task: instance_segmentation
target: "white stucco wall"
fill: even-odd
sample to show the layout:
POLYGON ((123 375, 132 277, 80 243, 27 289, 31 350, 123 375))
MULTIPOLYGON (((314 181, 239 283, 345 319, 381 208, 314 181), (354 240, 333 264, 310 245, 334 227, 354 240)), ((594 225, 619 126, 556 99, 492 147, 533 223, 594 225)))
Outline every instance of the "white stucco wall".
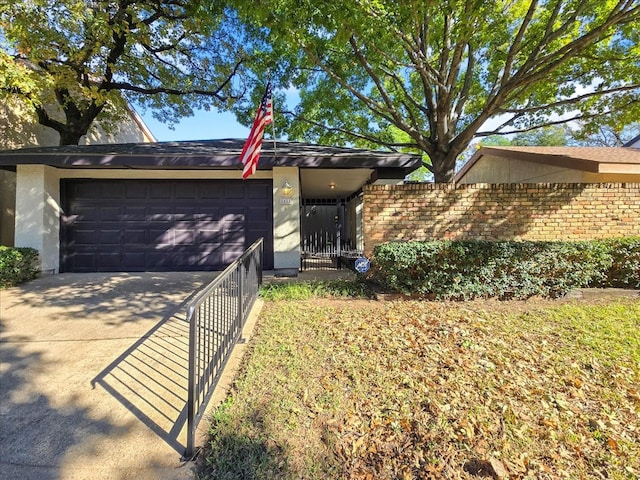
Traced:
POLYGON ((299 171, 298 167, 273 167, 273 203, 274 225, 274 271, 286 274, 298 274, 301 260, 300 239, 300 192, 299 171), (293 189, 292 195, 286 198, 281 191, 286 180, 293 189))
POLYGON ((42 272, 57 273, 59 269, 59 242, 60 194, 58 173, 54 168, 41 165, 18 165, 17 170, 16 186, 15 239, 14 244, 18 247, 33 247, 39 252, 42 272))

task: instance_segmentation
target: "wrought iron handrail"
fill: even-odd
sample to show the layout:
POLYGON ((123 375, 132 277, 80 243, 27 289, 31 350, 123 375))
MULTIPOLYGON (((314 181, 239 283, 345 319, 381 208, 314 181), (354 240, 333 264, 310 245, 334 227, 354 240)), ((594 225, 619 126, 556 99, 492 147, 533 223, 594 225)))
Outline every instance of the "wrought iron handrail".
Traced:
POLYGON ((197 294, 187 306, 186 318, 189 323, 189 364, 187 414, 187 442, 185 457, 192 457, 194 453, 196 429, 234 346, 239 339, 246 320, 257 297, 262 280, 263 250, 263 237, 249 247, 243 254, 197 294))

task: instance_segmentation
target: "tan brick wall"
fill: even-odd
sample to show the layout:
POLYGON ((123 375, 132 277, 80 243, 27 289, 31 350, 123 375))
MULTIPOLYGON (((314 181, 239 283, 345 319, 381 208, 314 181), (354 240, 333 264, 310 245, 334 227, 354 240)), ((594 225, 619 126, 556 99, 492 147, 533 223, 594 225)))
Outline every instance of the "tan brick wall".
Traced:
POLYGON ((376 245, 391 241, 430 240, 576 240, 622 237, 640 234, 640 183, 602 183, 597 184, 426 184, 390 185, 367 185, 364 190, 364 232, 365 254, 370 255, 376 245))

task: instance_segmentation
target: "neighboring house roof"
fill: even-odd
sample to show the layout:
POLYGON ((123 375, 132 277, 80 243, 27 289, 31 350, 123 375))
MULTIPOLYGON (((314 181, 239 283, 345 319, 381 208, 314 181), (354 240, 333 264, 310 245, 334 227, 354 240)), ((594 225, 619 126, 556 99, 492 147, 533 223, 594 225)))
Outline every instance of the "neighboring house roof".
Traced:
MULTIPOLYGON (((203 169, 242 169, 239 159, 244 143, 241 139, 213 140, 145 143, 80 145, 32 148, 0 151, 0 167, 27 164, 41 164, 62 168, 119 168, 182 169, 186 168, 203 169)), ((389 174, 398 174, 392 178, 400 178, 421 166, 421 159, 419 155, 315 145, 295 142, 276 141, 275 150, 273 141, 264 141, 258 169, 267 170, 274 166, 291 166, 317 168, 370 168, 383 169, 389 174)))
POLYGON ((134 108, 130 105, 128 101, 125 101, 126 109, 128 110, 129 114, 132 119, 136 124, 143 134, 148 140, 148 142, 157 142, 157 140, 142 118, 134 108))
POLYGON ((624 146, 624 147, 639 148, 640 150, 640 133, 639 135, 627 142, 624 146))
POLYGON ((525 161, 596 173, 640 174, 640 149, 621 147, 519 147, 515 146, 497 147, 481 147, 462 168, 456 175, 454 181, 459 181, 473 166, 479 160, 485 155, 515 160, 525 161))

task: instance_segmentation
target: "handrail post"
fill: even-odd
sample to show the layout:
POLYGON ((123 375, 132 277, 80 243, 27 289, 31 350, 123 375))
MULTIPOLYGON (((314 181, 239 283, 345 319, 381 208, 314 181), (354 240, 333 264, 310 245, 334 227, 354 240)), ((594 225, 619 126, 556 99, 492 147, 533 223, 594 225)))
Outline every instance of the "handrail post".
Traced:
POLYGON ((189 357, 188 380, 187 422, 187 441, 185 457, 190 458, 194 455, 195 441, 195 431, 196 429, 194 424, 196 415, 196 384, 195 373, 197 329, 195 323, 195 309, 191 305, 187 310, 187 320, 189 324, 189 357))
POLYGON ((238 316, 236 320, 238 328, 242 330, 242 321, 244 314, 244 285, 245 279, 244 266, 244 262, 239 263, 238 298, 239 305, 238 312, 238 316))

